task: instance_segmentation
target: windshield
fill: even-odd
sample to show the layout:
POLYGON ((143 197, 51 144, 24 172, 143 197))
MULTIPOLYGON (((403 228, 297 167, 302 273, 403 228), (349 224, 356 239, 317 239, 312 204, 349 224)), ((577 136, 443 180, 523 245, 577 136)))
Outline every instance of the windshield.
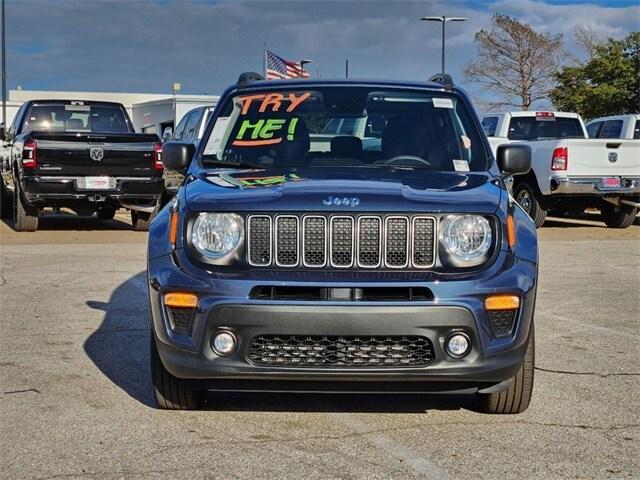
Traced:
POLYGON ((233 163, 261 168, 276 167, 341 167, 397 167, 426 169, 440 171, 487 171, 489 164, 481 137, 464 102, 454 95, 437 92, 418 92, 411 90, 369 88, 358 86, 333 86, 325 87, 243 92, 231 98, 223 108, 207 141, 203 154, 203 164, 214 161, 233 163))
POLYGON ((75 104, 52 103, 44 104, 34 104, 30 110, 23 128, 23 132, 38 131, 67 132, 108 133, 131 133, 123 109, 117 105, 86 105, 79 102, 75 104))

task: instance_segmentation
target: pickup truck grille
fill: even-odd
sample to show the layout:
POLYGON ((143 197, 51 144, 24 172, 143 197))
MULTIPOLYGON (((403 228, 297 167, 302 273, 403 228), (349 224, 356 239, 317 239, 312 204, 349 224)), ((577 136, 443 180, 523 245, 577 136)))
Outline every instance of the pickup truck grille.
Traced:
POLYGON ((431 363, 434 358, 434 351, 432 343, 428 338, 420 336, 318 336, 296 335, 262 335, 252 339, 247 356, 248 360, 257 365, 289 367, 333 367, 337 368, 423 367, 431 363))
POLYGON ((329 215, 314 214, 306 215, 274 215, 250 215, 247 220, 247 255, 249 264, 258 267, 274 267, 291 268, 295 267, 343 269, 354 268, 370 269, 379 268, 397 269, 408 268, 431 268, 435 262, 436 221, 434 217, 426 215, 329 215))

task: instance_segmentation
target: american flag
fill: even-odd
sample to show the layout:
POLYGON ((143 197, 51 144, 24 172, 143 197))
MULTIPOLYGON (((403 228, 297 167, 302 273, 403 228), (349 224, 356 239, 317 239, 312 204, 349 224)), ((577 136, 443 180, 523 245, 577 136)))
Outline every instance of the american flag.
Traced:
POLYGON ((300 62, 294 62, 283 59, 274 53, 266 49, 266 80, 294 78, 310 78, 309 72, 303 69, 300 62))

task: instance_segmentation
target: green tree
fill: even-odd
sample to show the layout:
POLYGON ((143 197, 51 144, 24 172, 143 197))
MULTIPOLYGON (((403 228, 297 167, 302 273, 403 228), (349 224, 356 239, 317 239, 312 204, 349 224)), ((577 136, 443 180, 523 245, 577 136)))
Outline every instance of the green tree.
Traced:
POLYGON ((577 112, 587 119, 603 116, 640 112, 640 32, 632 32, 622 40, 609 39, 604 43, 596 45, 592 57, 584 64, 565 67, 556 74, 558 85, 549 93, 554 106, 561 110, 577 112))

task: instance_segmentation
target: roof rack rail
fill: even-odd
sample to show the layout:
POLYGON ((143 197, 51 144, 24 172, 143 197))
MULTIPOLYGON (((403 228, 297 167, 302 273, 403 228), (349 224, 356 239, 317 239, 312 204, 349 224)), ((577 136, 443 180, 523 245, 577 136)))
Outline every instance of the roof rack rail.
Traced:
POLYGON ((432 76, 429 80, 430 82, 434 82, 442 84, 447 90, 452 90, 454 84, 451 75, 444 73, 439 73, 437 74, 432 76))
POLYGON ((258 73, 254 72, 244 72, 239 75, 237 83, 240 86, 244 86, 256 81, 260 81, 264 80, 264 77, 258 73))

